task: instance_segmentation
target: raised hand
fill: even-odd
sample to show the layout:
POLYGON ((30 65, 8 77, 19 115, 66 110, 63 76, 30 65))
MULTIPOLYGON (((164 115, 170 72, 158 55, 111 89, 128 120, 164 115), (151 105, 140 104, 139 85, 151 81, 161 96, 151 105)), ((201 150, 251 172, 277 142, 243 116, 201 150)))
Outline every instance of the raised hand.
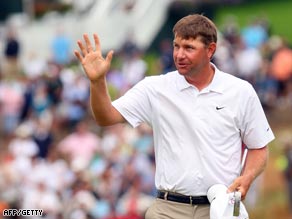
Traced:
POLYGON ((111 50, 107 55, 105 59, 102 55, 99 39, 97 35, 98 34, 93 34, 95 45, 95 49, 93 48, 88 36, 88 34, 84 34, 83 36, 85 43, 84 45, 81 41, 82 40, 78 40, 77 43, 81 51, 81 53, 75 49, 74 53, 81 63, 86 74, 89 79, 89 80, 93 82, 105 77, 106 74, 109 70, 111 62, 113 55, 113 51, 111 50))

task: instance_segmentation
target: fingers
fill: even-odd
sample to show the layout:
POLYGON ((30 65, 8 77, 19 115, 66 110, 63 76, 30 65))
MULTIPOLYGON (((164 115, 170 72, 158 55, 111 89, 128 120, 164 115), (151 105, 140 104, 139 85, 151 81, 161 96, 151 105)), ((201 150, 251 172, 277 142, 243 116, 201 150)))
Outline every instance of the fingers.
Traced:
POLYGON ((236 180, 228 187, 227 192, 230 193, 237 191, 241 193, 241 199, 244 200, 247 192, 247 189, 244 187, 245 186, 238 181, 236 180))
POLYGON ((228 187, 227 192, 230 193, 238 190, 239 185, 238 185, 234 183, 233 183, 228 187))
POLYGON ((84 34, 83 37, 86 44, 87 52, 89 52, 89 53, 93 51, 93 49, 90 41, 89 38, 88 34, 84 34))
POLYGON ((76 57, 77 57, 80 62, 82 62, 83 57, 81 55, 79 52, 80 51, 74 50, 74 53, 76 57))
POLYGON ((114 51, 112 50, 110 51, 109 51, 106 57, 106 61, 109 63, 111 63, 111 62, 113 55, 114 51))
MULTIPOLYGON (((102 58, 100 43, 99 39, 97 34, 93 34, 95 45, 95 52, 90 41, 88 34, 84 34, 83 36, 85 43, 85 44, 80 41, 82 40, 78 40, 77 43, 81 51, 81 54, 79 51, 75 50, 74 53, 81 63, 87 54, 92 53, 94 52, 99 58, 99 56, 102 58)), ((114 51, 112 50, 110 51, 109 51, 106 57, 106 62, 110 64, 112 60, 114 51)))
MULTIPOLYGON (((88 34, 84 34, 83 37, 85 44, 80 40, 77 41, 77 43, 81 51, 83 56, 85 56, 89 53, 93 52, 94 50, 89 38, 88 34)), ((95 48, 97 52, 101 53, 100 43, 97 34, 94 34, 95 48)), ((80 61, 80 57, 82 57, 80 53, 78 54, 74 51, 75 54, 80 61)))
MULTIPOLYGON (((87 54, 87 49, 85 48, 80 40, 78 40, 77 43, 81 51, 84 56, 87 54)), ((79 54, 80 56, 80 53, 79 54)))
POLYGON ((101 52, 100 42, 98 37, 97 34, 95 34, 93 35, 95 44, 96 51, 101 52))

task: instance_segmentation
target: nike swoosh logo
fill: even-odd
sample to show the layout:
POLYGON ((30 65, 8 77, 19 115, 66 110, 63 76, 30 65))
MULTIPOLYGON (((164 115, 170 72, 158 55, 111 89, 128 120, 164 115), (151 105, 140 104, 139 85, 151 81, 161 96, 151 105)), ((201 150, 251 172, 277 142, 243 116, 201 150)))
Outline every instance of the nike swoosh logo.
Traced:
POLYGON ((226 107, 220 107, 216 106, 216 110, 220 110, 226 107))

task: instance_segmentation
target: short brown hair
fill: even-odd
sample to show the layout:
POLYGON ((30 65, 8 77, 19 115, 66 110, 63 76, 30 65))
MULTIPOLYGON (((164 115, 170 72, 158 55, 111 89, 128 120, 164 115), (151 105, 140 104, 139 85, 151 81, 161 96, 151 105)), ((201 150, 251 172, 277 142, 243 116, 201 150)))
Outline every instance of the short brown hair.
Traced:
POLYGON ((214 23, 208 18, 202 15, 196 14, 191 14, 193 15, 189 15, 182 18, 177 22, 173 28, 173 31, 174 35, 181 37, 184 39, 188 39, 191 38, 196 39, 198 36, 205 45, 209 45, 212 42, 217 42, 217 29, 214 23))

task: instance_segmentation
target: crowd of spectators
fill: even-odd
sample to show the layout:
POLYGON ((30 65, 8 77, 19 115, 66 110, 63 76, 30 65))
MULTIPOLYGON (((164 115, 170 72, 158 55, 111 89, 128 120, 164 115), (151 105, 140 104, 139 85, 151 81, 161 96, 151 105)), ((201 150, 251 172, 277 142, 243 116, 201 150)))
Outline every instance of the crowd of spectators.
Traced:
MULTIPOLYGON (((2 42, 6 47, 3 61, 1 65, 0 86, 0 210, 10 208, 43 209, 45 218, 50 219, 116 219, 120 218, 135 219, 143 219, 144 212, 155 197, 154 175, 155 165, 152 131, 146 124, 134 129, 125 124, 108 127, 99 127, 94 123, 89 106, 89 83, 82 70, 76 63, 73 57, 73 45, 68 36, 60 35, 52 41, 52 57, 48 60, 43 60, 36 54, 32 54, 29 61, 22 64, 18 58, 21 51, 21 43, 14 32, 7 31, 7 39, 2 42)), ((228 18, 228 23, 221 29, 217 51, 213 60, 220 69, 249 81, 255 88, 266 110, 277 108, 292 108, 292 51, 288 43, 284 38, 272 34, 268 22, 262 19, 255 20, 241 30, 233 18, 228 18)), ((143 57, 148 54, 136 47, 134 42, 127 42, 115 56, 111 70, 107 75, 110 93, 114 99, 119 96, 149 73, 148 64, 143 57)), ((171 41, 166 39, 161 42, 161 49, 156 65, 156 74, 166 72, 174 69, 171 52, 171 41)))
POLYGON ((219 47, 215 55, 215 62, 217 62, 219 68, 246 80, 248 80, 255 88, 260 98, 262 103, 266 110, 273 108, 291 108, 292 94, 291 86, 292 64, 292 58, 291 41, 272 32, 272 28, 267 20, 263 18, 254 18, 249 25, 241 29, 240 30, 234 17, 227 17, 225 26, 222 27, 221 37, 222 39, 219 44, 219 47))

